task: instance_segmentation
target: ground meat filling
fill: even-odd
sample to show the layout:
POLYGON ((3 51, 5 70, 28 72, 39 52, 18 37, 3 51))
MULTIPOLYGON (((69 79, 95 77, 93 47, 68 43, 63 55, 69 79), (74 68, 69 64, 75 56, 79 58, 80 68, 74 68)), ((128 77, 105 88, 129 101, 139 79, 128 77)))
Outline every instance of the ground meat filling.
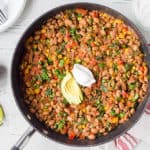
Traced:
POLYGON ((92 140, 99 136, 103 136, 109 133, 112 129, 128 120, 134 113, 137 105, 143 100, 148 86, 148 69, 146 64, 144 61, 144 56, 140 49, 140 45, 139 38, 133 30, 121 20, 101 11, 90 11, 78 8, 76 9, 69 9, 61 12, 49 20, 26 41, 25 48, 25 53, 20 68, 20 75, 23 80, 24 87, 23 90, 25 94, 24 99, 28 106, 31 112, 35 114, 37 118, 41 121, 48 127, 62 134, 66 134, 70 140, 76 137, 80 139, 88 138, 88 139, 92 140), (83 65, 91 70, 96 80, 96 83, 89 87, 80 87, 83 94, 83 100, 81 104, 77 105, 69 104, 63 96, 60 87, 61 82, 67 72, 71 72, 72 69, 75 62, 83 65))

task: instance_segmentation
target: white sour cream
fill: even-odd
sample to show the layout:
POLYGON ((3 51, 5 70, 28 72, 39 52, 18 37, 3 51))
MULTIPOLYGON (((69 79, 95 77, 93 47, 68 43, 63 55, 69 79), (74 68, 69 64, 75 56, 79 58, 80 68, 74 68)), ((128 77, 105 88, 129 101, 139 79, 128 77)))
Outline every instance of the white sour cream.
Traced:
POLYGON ((86 67, 82 65, 78 64, 74 64, 74 66, 72 72, 73 75, 76 81, 81 85, 85 87, 91 86, 92 84, 96 82, 96 81, 91 71, 86 67))

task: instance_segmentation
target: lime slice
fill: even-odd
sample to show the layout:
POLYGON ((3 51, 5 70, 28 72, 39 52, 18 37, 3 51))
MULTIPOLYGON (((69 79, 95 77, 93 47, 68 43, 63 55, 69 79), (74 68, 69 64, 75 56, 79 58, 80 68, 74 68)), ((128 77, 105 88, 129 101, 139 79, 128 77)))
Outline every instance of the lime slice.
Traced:
POLYGON ((0 104, 0 125, 4 124, 3 123, 4 117, 4 112, 2 106, 0 104))

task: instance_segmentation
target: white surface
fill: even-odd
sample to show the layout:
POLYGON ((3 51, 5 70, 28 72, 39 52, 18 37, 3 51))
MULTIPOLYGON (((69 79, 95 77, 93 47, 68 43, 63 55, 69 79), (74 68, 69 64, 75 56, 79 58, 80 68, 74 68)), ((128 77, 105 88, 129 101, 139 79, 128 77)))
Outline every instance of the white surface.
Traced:
POLYGON ((135 137, 139 137, 137 138, 141 139, 150 144, 150 129, 149 131, 150 127, 150 119, 148 119, 150 116, 150 115, 149 115, 145 113, 146 114, 142 115, 141 119, 139 120, 135 127, 131 128, 132 129, 128 132, 135 137), (145 132, 146 131, 148 132, 145 132))
MULTIPOLYGON (((24 120, 15 104, 14 99, 11 92, 10 83, 10 69, 11 61, 14 50, 15 47, 18 41, 22 34, 29 25, 39 16, 43 13, 50 9, 62 4, 74 2, 78 2, 80 0, 28 0, 24 11, 22 15, 16 23, 16 24, 9 29, 5 32, 4 33, 0 33, 0 64, 6 67, 7 68, 7 72, 6 77, 7 77, 7 81, 5 85, 0 85, 0 102, 3 106, 6 114, 6 120, 4 125, 0 127, 0 150, 9 150, 11 146, 15 143, 20 136, 26 129, 28 127, 28 123, 24 120)), ((66 147, 62 145, 58 144, 43 137, 38 133, 35 133, 29 143, 26 147, 25 150, 47 150, 51 149, 54 150, 76 150, 77 148, 66 147)), ((137 24, 137 23, 131 9, 131 2, 124 2, 123 4, 122 0, 95 0, 94 3, 104 4, 117 10, 121 12, 137 24)), ((113 148, 112 143, 111 143, 101 147, 102 150, 104 147, 108 150, 112 150, 113 148)), ((147 40, 148 41, 150 42, 150 33, 146 32, 145 32, 141 29, 147 40)), ((93 2, 93 0, 82 0, 83 2, 87 1, 89 2, 93 2)), ((137 149, 140 150, 146 150, 146 148, 142 147, 144 148, 137 149)), ((90 150, 90 148, 82 148, 85 150, 90 150)), ((95 148, 95 150, 99 150, 101 149, 99 148, 95 148)), ((92 147, 91 150, 94 150, 92 147)))
POLYGON ((133 0, 133 7, 134 13, 139 22, 143 27, 144 25, 145 30, 150 31, 150 20, 146 18, 149 18, 150 14, 150 1, 148 0, 141 0, 143 1, 139 0, 133 0))
MULTIPOLYGON (((4 24, 0 25, 0 32, 4 31, 15 23, 15 22, 20 16, 25 6, 26 2, 26 0, 5 0, 5 5, 7 6, 8 13, 7 15, 8 19, 7 20, 4 24)), ((0 2, 3 1, 3 0, 1 0, 0 2)))

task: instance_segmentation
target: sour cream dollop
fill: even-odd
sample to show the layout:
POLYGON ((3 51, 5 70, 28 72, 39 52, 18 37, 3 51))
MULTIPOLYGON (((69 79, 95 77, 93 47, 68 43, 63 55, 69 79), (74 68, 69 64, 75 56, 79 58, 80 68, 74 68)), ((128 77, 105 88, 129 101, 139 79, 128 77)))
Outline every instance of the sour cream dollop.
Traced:
POLYGON ((85 87, 91 86, 91 85, 97 81, 95 79, 92 72, 86 67, 82 65, 78 64, 74 64, 74 66, 72 72, 73 75, 75 79, 78 83, 79 84, 85 87))

